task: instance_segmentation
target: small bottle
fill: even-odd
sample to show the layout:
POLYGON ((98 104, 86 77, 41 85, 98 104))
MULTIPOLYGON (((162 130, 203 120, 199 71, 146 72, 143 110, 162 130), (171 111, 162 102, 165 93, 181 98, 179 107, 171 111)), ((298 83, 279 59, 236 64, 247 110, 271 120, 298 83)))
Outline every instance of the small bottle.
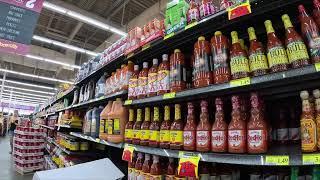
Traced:
POLYGON ((129 120, 125 127, 125 142, 131 144, 132 144, 133 133, 134 117, 134 111, 133 109, 129 109, 129 120))
POLYGON ((210 150, 211 148, 211 137, 210 133, 211 129, 211 125, 209 121, 208 108, 208 102, 202 99, 200 107, 201 105, 200 121, 197 127, 196 140, 196 147, 197 151, 206 152, 210 150))
POLYGON ((181 117, 181 108, 180 104, 175 104, 175 116, 174 120, 171 125, 170 130, 170 149, 182 150, 183 148, 183 128, 184 130, 183 123, 181 117))
POLYGON ((139 129, 141 129, 142 117, 142 109, 137 109, 137 111, 136 122, 134 123, 133 130, 133 134, 132 143, 135 144, 140 145, 141 134, 141 130, 139 129))
POLYGON ((184 144, 184 150, 194 151, 196 148, 196 128, 197 126, 195 120, 196 122, 194 111, 194 107, 192 103, 190 101, 188 104, 188 110, 187 121, 185 125, 183 134, 184 144))
POLYGON ((134 65, 134 71, 130 79, 129 78, 128 93, 128 99, 131 100, 136 99, 138 94, 138 81, 139 71, 139 67, 138 65, 134 65))
POLYGON ((140 99, 145 98, 147 96, 148 90, 148 62, 144 62, 143 65, 143 69, 140 71, 138 81, 138 90, 139 88, 137 98, 140 99))
POLYGON ((149 130, 150 124, 150 108, 148 107, 146 107, 145 110, 144 122, 141 125, 141 132, 140 145, 147 146, 149 145, 150 133, 150 128, 149 130))
POLYGON ((158 82, 158 90, 157 95, 162 95, 166 93, 170 92, 170 65, 168 59, 168 54, 163 54, 162 57, 162 64, 161 62, 158 68, 158 76, 157 74, 158 82))
POLYGON ((151 68, 149 69, 148 74, 148 97, 156 96, 158 91, 157 77, 158 69, 158 59, 153 59, 153 64, 151 68))
POLYGON ((165 106, 164 120, 161 125, 160 130, 160 148, 170 149, 170 129, 171 125, 170 118, 170 108, 169 106, 165 106))

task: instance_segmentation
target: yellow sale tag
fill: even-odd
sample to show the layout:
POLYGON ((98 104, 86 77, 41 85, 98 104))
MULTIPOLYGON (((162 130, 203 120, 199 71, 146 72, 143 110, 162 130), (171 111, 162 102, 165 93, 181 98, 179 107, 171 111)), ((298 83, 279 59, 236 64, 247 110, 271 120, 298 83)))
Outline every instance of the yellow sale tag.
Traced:
POLYGON ((268 165, 283 166, 289 165, 289 156, 284 155, 284 156, 271 155, 269 156, 267 155, 265 160, 265 164, 268 165))
POLYGON ((311 165, 320 164, 320 154, 303 154, 302 158, 303 164, 304 165, 311 165))
POLYGON ((185 31, 186 30, 195 26, 199 23, 198 22, 194 22, 190 24, 189 24, 185 27, 185 31))
POLYGON ((168 99, 175 98, 176 94, 177 93, 173 92, 171 93, 167 93, 163 95, 163 99, 168 99))
POLYGON ((315 63, 314 66, 315 64, 315 68, 318 73, 320 70, 320 63, 315 63))
POLYGON ((135 149, 134 146, 127 144, 126 144, 123 151, 122 160, 130 162, 132 161, 133 153, 135 149))
POLYGON ((174 32, 173 32, 169 34, 164 37, 164 40, 168 39, 174 36, 174 32))
POLYGON ((197 177, 198 179, 198 166, 200 159, 200 155, 192 152, 184 152, 180 151, 179 154, 179 158, 180 158, 179 162, 178 171, 179 176, 186 177, 197 177))
POLYGON ((134 53, 131 53, 127 55, 127 58, 132 58, 130 57, 134 56, 134 53))
POLYGON ((142 51, 146 50, 146 49, 150 48, 150 44, 148 44, 150 43, 146 44, 142 47, 142 51))
POLYGON ((247 78, 243 78, 235 80, 231 80, 230 82, 230 86, 234 87, 241 86, 250 85, 251 82, 250 77, 245 77, 247 78))
POLYGON ((125 105, 131 105, 133 101, 131 100, 126 100, 124 104, 125 105))

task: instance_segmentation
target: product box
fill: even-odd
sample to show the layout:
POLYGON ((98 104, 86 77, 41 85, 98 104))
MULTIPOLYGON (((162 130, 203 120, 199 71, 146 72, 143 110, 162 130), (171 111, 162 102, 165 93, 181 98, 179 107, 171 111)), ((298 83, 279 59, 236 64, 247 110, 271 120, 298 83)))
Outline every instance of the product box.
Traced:
POLYGON ((170 34, 173 32, 175 32, 183 28, 187 25, 187 19, 186 14, 188 10, 189 6, 189 4, 184 0, 172 0, 167 3, 165 18, 165 30, 166 34, 170 34))
POLYGON ((148 43, 160 37, 163 37, 164 35, 164 21, 161 21, 155 18, 148 23, 143 26, 143 32, 141 37, 140 46, 143 46, 148 43))
POLYGON ((140 47, 140 43, 142 34, 142 29, 140 27, 137 27, 133 28, 133 29, 129 31, 128 36, 127 46, 125 51, 125 55, 127 55, 134 51, 140 47))

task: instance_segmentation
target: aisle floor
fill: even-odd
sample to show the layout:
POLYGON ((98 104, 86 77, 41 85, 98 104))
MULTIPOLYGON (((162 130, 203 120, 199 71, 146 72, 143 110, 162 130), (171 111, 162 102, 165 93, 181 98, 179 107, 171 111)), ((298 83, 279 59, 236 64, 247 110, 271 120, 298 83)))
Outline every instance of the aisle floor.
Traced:
POLYGON ((16 172, 13 167, 13 163, 12 161, 11 154, 9 154, 10 149, 9 136, 5 136, 7 137, 0 137, 0 180, 32 180, 32 174, 27 175, 23 176, 16 172))

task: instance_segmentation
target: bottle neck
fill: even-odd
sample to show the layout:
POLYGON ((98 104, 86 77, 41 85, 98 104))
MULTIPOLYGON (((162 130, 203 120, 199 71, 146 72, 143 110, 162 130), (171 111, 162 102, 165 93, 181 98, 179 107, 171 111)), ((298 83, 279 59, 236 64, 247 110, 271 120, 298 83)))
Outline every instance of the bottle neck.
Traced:
POLYGON ((145 108, 145 121, 148 121, 146 122, 150 121, 150 108, 145 108))
POLYGON ((252 41, 257 39, 256 35, 254 31, 253 29, 253 31, 249 31, 248 35, 249 33, 249 40, 252 41))
POLYGON ((134 110, 133 109, 129 109, 129 120, 131 123, 134 119, 134 110))
POLYGON ((175 107, 175 120, 181 120, 181 111, 180 107, 175 107))
POLYGON ((285 19, 283 23, 284 23, 285 29, 288 29, 293 27, 292 23, 291 23, 290 19, 285 19))
POLYGON ((232 38, 232 44, 240 43, 239 42, 239 40, 237 35, 233 35, 232 38))
POLYGON ((160 108, 156 107, 154 109, 154 116, 153 120, 155 121, 159 121, 159 109, 160 108))
POLYGON ((141 114, 142 116, 142 111, 143 110, 139 109, 137 111, 137 122, 138 122, 142 121, 141 114))
POLYGON ((170 119, 170 110, 169 106, 165 106, 165 110, 164 119, 165 121, 169 121, 170 119))

